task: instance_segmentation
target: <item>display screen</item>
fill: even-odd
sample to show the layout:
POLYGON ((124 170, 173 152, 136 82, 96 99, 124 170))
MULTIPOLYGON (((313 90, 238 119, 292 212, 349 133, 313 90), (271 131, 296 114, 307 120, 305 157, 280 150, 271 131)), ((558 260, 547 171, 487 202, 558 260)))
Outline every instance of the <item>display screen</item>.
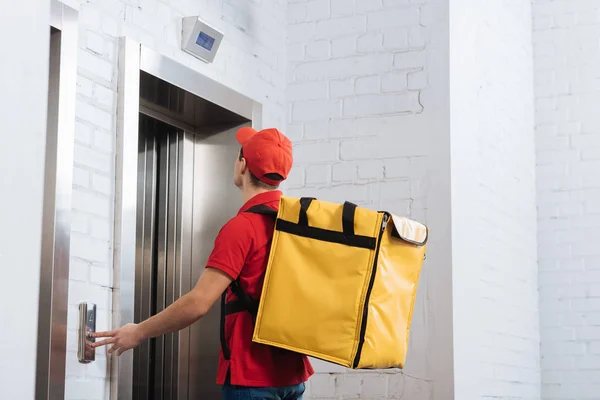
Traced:
POLYGON ((200 32, 196 41, 196 45, 197 44, 202 47, 209 51, 211 51, 213 47, 215 40, 214 38, 210 36, 203 32, 200 32))

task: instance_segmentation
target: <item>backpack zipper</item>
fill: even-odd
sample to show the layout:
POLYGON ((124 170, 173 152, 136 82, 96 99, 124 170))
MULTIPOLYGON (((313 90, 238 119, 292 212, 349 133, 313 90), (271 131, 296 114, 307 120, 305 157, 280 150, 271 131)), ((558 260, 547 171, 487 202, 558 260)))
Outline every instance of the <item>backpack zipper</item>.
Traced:
POLYGON ((384 213, 376 247, 372 272, 367 290, 363 307, 363 312, 361 324, 359 343, 353 364, 353 368, 356 369, 359 363, 365 339, 366 328, 368 316, 368 306, 376 275, 379 252, 382 237, 387 225, 389 218, 388 213, 384 213))

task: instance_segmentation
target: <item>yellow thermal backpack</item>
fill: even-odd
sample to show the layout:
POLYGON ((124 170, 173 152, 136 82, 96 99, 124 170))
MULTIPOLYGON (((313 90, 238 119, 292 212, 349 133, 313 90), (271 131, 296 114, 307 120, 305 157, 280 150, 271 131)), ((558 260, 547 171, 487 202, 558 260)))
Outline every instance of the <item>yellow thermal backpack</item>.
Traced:
MULTIPOLYGON (((237 295, 254 304, 248 308, 256 318, 253 341, 293 351, 354 369, 370 369, 403 368, 406 358, 412 314, 419 277, 426 249, 428 230, 423 224, 385 212, 379 212, 359 207, 351 203, 338 204, 309 198, 293 198, 282 195, 260 301, 248 299, 236 284, 233 288, 237 295)), ((275 215, 276 211, 259 206, 247 211, 275 215)))

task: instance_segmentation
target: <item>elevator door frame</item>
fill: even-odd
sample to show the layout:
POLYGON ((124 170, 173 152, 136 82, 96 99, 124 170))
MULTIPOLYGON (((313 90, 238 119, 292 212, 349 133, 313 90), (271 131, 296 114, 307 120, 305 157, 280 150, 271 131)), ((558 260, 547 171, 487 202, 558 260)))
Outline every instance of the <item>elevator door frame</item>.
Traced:
POLYGON ((49 29, 53 28, 55 32, 50 36, 50 43, 47 132, 46 137, 44 199, 42 230, 42 245, 40 269, 40 284, 35 391, 35 399, 63 399, 65 391, 69 270, 70 264, 70 251, 73 157, 77 68, 78 38, 78 11, 56 0, 52 0, 49 29))
MULTIPOLYGON (((121 37, 119 45, 119 67, 117 113, 117 137, 115 225, 115 234, 113 298, 113 328, 117 328, 125 324, 134 322, 137 201, 139 115, 140 109, 140 71, 146 72, 250 120, 254 129, 262 129, 262 104, 234 90, 211 78, 151 49, 128 37, 121 37)), ((127 351, 119 357, 112 357, 111 372, 111 399, 131 400, 133 392, 133 351, 127 351)))

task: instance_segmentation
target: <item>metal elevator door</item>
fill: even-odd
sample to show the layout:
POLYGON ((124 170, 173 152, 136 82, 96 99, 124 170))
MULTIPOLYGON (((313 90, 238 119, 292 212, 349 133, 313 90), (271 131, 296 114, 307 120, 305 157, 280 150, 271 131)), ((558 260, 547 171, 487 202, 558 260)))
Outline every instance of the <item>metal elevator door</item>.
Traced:
MULTIPOLYGON (((241 204, 241 197, 232 183, 231 168, 238 151, 234 128, 212 128, 204 134, 186 132, 144 114, 140 114, 140 127, 138 165, 138 184, 135 305, 135 321, 140 322, 163 310, 192 288, 201 274, 219 229, 237 210, 241 204)), ((184 330, 147 341, 134 351, 133 400, 220 399, 220 387, 215 384, 219 349, 219 308, 217 304, 201 321, 184 330)))
MULTIPOLYGON (((181 199, 185 186, 190 186, 191 182, 183 172, 184 151, 186 141, 184 132, 157 120, 141 115, 140 124, 138 171, 138 206, 136 272, 136 321, 142 321, 159 312, 175 301, 181 292, 182 274, 182 264, 189 264, 189 260, 182 259, 182 252, 185 242, 182 237, 183 225, 181 199)), ((177 399, 177 389, 179 334, 169 334, 143 343, 134 353, 134 399, 147 399, 160 400, 177 399)))

